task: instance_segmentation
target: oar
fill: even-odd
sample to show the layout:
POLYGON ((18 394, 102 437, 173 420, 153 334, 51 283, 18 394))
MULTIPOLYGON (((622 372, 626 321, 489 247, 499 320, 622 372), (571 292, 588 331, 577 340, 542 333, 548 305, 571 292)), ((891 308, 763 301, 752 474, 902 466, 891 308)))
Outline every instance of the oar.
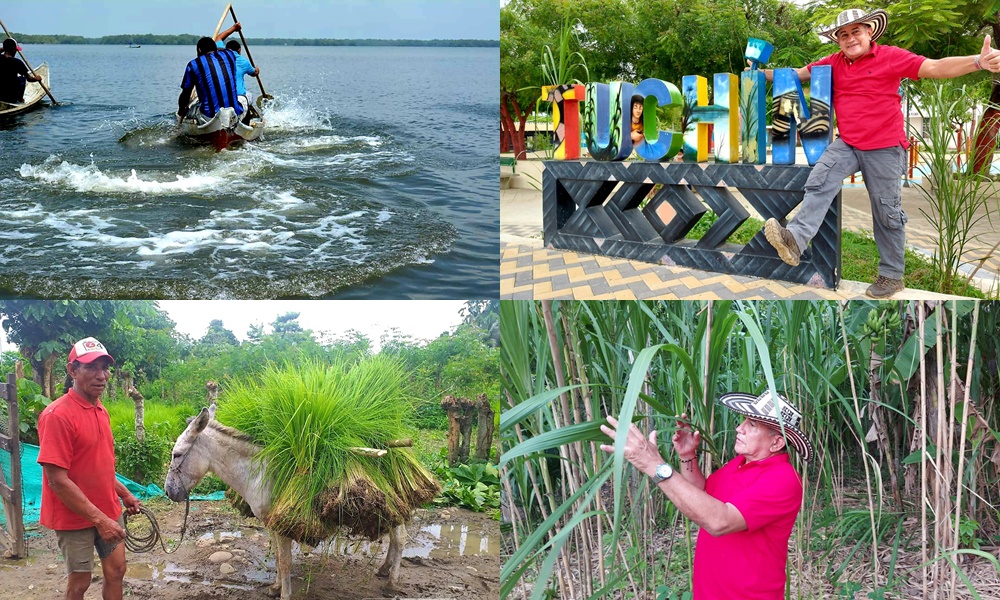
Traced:
POLYGON ((225 20, 231 8, 231 2, 226 8, 223 12, 217 27, 213 35, 213 39, 218 35, 225 20))
MULTIPOLYGON (((262 108, 262 100, 273 100, 273 96, 266 93, 264 89, 258 73, 255 77, 257 80, 261 90, 261 96, 257 103, 258 107, 262 108)), ((247 57, 250 63, 255 69, 257 68, 254 62, 245 38, 241 29, 239 32, 240 37, 247 55, 247 57)), ((234 22, 239 22, 230 2, 229 11, 233 18, 234 22)))
MULTIPOLYGON (((59 104, 43 81, 38 82, 55 105, 59 104)), ((18 53, 28 69, 32 74, 37 76, 21 50, 18 50, 18 53)), ((2 27, 4 32, 8 38, 12 38, 12 37, 1 20, 0 21, 0 27, 2 27)))

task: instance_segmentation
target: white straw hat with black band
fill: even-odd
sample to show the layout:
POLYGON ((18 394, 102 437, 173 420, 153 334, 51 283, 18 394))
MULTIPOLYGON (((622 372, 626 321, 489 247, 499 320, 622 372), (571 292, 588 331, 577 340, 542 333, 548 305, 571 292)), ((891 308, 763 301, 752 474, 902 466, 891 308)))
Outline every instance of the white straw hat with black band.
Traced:
POLYGON ((770 424, 779 429, 781 428, 778 416, 780 414, 787 440, 797 451, 805 461, 809 461, 813 453, 813 448, 805 433, 800 428, 802 413, 784 397, 778 394, 776 403, 769 392, 765 390, 761 395, 755 396, 746 393, 736 392, 724 394, 719 398, 719 402, 731 410, 752 419, 770 424))
POLYGON ((840 28, 856 24, 866 24, 872 27, 871 38, 872 43, 877 39, 886 31, 888 17, 887 13, 882 9, 877 9, 868 13, 861 9, 852 8, 842 11, 838 16, 834 24, 828 29, 818 32, 819 35, 837 43, 836 33, 840 28))

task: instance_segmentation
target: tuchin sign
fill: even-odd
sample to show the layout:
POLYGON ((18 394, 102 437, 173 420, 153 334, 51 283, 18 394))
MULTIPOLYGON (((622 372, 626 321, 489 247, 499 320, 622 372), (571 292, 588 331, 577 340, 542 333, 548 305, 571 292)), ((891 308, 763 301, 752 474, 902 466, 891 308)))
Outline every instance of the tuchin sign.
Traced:
MULTIPOLYGON (((731 74, 714 74, 710 104, 707 78, 700 76, 684 75, 681 87, 655 78, 645 79, 637 85, 627 82, 596 83, 542 87, 542 98, 554 103, 553 118, 557 142, 554 158, 562 161, 580 158, 581 136, 591 157, 599 161, 622 161, 634 152, 645 161, 671 161, 682 149, 684 162, 704 162, 708 159, 710 130, 713 138, 715 163, 765 164, 767 153, 765 75, 756 67, 767 62, 773 49, 771 44, 751 37, 745 55, 752 67, 738 76, 731 74), (660 130, 655 108, 677 104, 683 107, 684 132, 660 130), (631 137, 631 104, 634 96, 643 98, 642 140, 634 145, 631 137)), ((831 66, 818 66, 811 69, 810 98, 807 102, 796 70, 787 68, 773 70, 772 165, 794 164, 796 143, 800 137, 809 166, 815 164, 832 140, 831 87, 831 66)))

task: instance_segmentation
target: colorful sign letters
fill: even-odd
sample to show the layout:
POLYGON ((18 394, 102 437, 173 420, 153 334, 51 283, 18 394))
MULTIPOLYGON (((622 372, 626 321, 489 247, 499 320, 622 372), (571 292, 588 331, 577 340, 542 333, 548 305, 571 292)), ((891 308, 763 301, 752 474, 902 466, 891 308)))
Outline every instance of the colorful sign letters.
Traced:
MULTIPOLYGON (((712 104, 709 100, 708 80, 700 76, 683 76, 681 90, 671 83, 650 77, 636 85, 627 82, 595 83, 580 85, 548 86, 542 89, 543 98, 556 104, 553 113, 557 141, 556 159, 579 159, 581 133, 590 156, 599 161, 620 161, 635 153, 646 161, 672 160, 682 148, 684 162, 706 162, 709 150, 708 136, 711 129, 716 163, 765 164, 767 143, 766 122, 765 75, 754 68, 741 74, 714 74, 712 104), (673 104, 683 106, 682 132, 660 130, 655 108, 673 104), (643 97, 643 141, 634 145, 630 136, 632 96, 643 97)), ((797 139, 801 138, 808 164, 814 165, 832 140, 832 76, 830 66, 811 69, 810 100, 806 101, 802 85, 794 69, 775 69, 773 83, 772 164, 794 164, 797 139)))

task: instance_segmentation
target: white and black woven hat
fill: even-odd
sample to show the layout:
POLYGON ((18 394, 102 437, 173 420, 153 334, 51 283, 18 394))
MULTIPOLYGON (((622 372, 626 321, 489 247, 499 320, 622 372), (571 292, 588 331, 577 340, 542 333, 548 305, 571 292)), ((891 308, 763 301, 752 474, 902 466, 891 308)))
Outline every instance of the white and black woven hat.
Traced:
POLYGON ((820 31, 817 34, 837 43, 836 32, 843 27, 860 23, 867 24, 872 27, 871 40, 873 42, 879 38, 886 30, 888 17, 887 13, 882 9, 877 9, 868 13, 861 9, 852 8, 842 11, 838 16, 834 24, 828 29, 820 31))
POLYGON ((784 397, 779 394, 774 399, 767 389, 760 396, 754 396, 746 393, 736 392, 724 394, 719 398, 719 402, 731 410, 752 419, 767 423, 780 429, 782 421, 787 440, 798 452, 805 461, 809 461, 813 453, 813 449, 811 443, 804 432, 800 429, 802 417, 802 413, 784 397))

